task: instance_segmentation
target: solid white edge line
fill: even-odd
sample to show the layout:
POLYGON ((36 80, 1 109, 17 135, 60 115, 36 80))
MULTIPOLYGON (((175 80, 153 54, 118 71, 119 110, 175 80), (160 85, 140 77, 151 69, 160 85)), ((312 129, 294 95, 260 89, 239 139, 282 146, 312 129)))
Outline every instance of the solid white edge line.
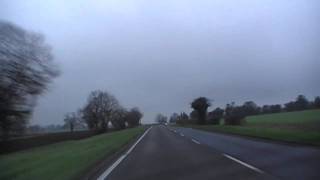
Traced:
POLYGON ((99 180, 103 180, 109 176, 109 175, 113 170, 114 169, 121 163, 123 159, 125 159, 128 154, 131 153, 131 152, 135 147, 149 131, 152 127, 152 125, 150 128, 146 130, 142 136, 136 141, 134 145, 131 145, 133 146, 116 161, 107 169, 96 179, 99 180))
POLYGON ((244 166, 249 168, 259 173, 263 174, 264 172, 263 171, 259 169, 244 162, 233 157, 226 154, 223 154, 224 156, 234 161, 239 163, 244 166))
POLYGON ((199 144, 201 143, 197 141, 198 140, 192 139, 191 139, 194 143, 199 144))

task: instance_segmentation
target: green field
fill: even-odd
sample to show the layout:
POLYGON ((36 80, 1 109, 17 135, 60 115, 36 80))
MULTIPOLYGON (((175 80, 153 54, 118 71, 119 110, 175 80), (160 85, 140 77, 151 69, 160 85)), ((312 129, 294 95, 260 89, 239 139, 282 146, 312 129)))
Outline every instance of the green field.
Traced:
POLYGON ((239 126, 213 125, 198 126, 198 125, 192 127, 208 131, 212 131, 228 133, 236 134, 255 137, 265 138, 269 139, 308 144, 316 145, 320 145, 320 110, 307 110, 303 111, 280 113, 261 115, 251 116, 247 117, 245 122, 243 125, 239 126))
POLYGON ((269 127, 281 129, 288 129, 303 131, 320 131, 320 110, 309 110, 305 111, 290 112, 284 113, 279 113, 263 115, 251 116, 248 117, 247 116, 245 126, 269 127))
POLYGON ((0 156, 0 180, 12 179, 23 180, 21 179, 36 180, 40 180, 44 179, 48 180, 53 179, 57 179, 61 180, 68 179, 74 179, 93 165, 102 159, 115 152, 144 131, 144 127, 140 127, 104 134, 81 140, 67 141, 19 152, 3 155, 0 156))

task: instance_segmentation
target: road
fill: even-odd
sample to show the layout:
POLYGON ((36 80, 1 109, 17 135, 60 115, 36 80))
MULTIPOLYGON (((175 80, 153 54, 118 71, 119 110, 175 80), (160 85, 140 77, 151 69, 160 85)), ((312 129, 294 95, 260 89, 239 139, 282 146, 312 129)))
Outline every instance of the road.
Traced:
MULTIPOLYGON (((251 180, 277 179, 277 178, 267 173, 260 172, 260 170, 238 161, 227 156, 213 148, 195 140, 187 136, 181 136, 180 133, 176 133, 163 126, 154 126, 142 139, 135 147, 111 172, 106 179, 111 180, 139 180, 162 179, 179 179, 183 180, 206 179, 228 180, 241 179, 251 180)), ((187 131, 184 129, 178 129, 182 131, 187 131)))
POLYGON ((257 140, 258 139, 250 139, 241 137, 208 132, 189 128, 175 128, 177 133, 181 133, 187 137, 197 139, 201 144, 205 144, 220 152, 227 154, 260 169, 269 174, 280 179, 297 180, 320 180, 320 149, 304 146, 298 146, 288 145, 257 140))

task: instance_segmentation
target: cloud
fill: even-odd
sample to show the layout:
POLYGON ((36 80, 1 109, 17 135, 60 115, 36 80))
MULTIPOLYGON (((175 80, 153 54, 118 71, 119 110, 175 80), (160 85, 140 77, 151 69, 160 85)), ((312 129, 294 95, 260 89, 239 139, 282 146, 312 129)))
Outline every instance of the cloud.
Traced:
POLYGON ((0 2, 0 17, 17 24, 27 29, 42 32, 53 47, 53 52, 63 72, 60 78, 55 81, 50 92, 41 97, 31 122, 43 124, 62 123, 63 115, 82 106, 91 90, 100 89, 106 90, 114 94, 125 107, 139 106, 145 115, 143 122, 152 122, 156 113, 161 112, 167 114, 182 111, 190 111, 189 103, 198 96, 206 96, 214 100, 213 106, 223 106, 231 101, 242 102, 246 100, 253 100, 259 103, 284 103, 302 92, 312 99, 320 90, 320 84, 316 74, 320 66, 318 59, 319 55, 319 1, 240 1, 197 1, 193 0, 183 1, 116 1, 38 1, 7 1, 0 2))

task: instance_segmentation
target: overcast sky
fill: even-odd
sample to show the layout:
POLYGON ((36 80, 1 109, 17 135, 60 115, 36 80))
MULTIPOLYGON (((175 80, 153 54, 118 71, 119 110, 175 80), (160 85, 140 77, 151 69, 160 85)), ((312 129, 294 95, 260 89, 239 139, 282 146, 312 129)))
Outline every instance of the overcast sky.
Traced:
POLYGON ((116 96, 123 106, 130 108, 137 105, 144 113, 143 122, 152 122, 156 113, 170 114, 183 111, 190 112, 190 101, 199 96, 205 96, 214 100, 212 108, 234 101, 239 105, 247 100, 253 100, 259 104, 272 103, 284 103, 294 99, 299 94, 304 94, 311 99, 320 94, 320 80, 319 76, 320 62, 320 1, 316 0, 250 0, 246 1, 230 0, 113 0, 0 0, 0 19, 12 22, 26 29, 44 34, 47 42, 53 47, 53 53, 62 73, 50 86, 50 91, 39 98, 31 123, 44 125, 62 123, 64 114, 76 110, 84 105, 90 92, 96 89, 106 90, 116 96))

